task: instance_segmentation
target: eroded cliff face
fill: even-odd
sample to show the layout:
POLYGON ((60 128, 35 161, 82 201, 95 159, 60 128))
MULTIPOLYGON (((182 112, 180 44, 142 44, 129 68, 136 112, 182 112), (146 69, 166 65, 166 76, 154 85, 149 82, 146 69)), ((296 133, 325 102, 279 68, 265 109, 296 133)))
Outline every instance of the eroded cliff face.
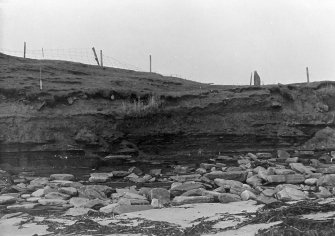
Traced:
POLYGON ((240 86, 223 86, 203 84, 171 77, 164 77, 158 74, 129 71, 112 68, 102 69, 98 67, 59 61, 41 61, 16 58, 0 54, 0 157, 2 166, 17 156, 36 156, 42 155, 64 158, 73 154, 94 158, 108 154, 132 154, 141 157, 150 156, 158 159, 163 156, 189 156, 221 153, 226 152, 283 148, 297 149, 313 136, 320 129, 334 126, 335 93, 334 82, 321 82, 308 84, 274 85, 260 87, 240 86), (146 104, 151 96, 157 97, 161 103, 158 108, 146 114, 126 113, 125 106, 139 100, 146 104), (42 68, 43 91, 39 89, 39 67, 42 68))

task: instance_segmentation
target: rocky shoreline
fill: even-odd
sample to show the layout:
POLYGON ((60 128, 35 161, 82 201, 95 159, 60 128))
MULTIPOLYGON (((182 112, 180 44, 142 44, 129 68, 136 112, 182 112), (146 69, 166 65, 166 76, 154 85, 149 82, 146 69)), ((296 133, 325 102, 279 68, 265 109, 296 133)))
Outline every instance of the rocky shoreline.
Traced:
MULTIPOLYGON (((53 174, 48 177, 37 177, 34 172, 23 172, 13 175, 5 171, 0 171, 1 181, 0 210, 1 221, 16 218, 26 214, 33 217, 55 214, 62 218, 73 217, 82 220, 84 216, 97 215, 107 219, 123 216, 128 213, 135 213, 153 210, 158 211, 193 205, 210 204, 218 204, 224 206, 245 202, 252 205, 259 204, 263 206, 281 205, 294 201, 317 201, 334 198, 335 190, 335 163, 332 162, 335 157, 335 152, 325 154, 317 159, 313 159, 314 152, 298 151, 291 154, 284 150, 278 150, 275 156, 271 153, 251 153, 235 156, 219 156, 209 159, 196 168, 186 166, 177 165, 169 171, 162 172, 162 169, 151 169, 148 174, 134 166, 127 170, 116 170, 109 172, 97 172, 91 173, 88 179, 77 179, 74 175, 67 173, 53 174), (126 183, 130 186, 122 188, 112 187, 111 183, 116 180, 126 183), (300 158, 302 153, 310 158, 300 158), (151 187, 142 187, 146 185, 151 187)), ((178 235, 185 235, 185 230, 178 229, 178 235)), ((157 235, 148 231, 146 235, 157 235)), ((244 213, 242 208, 240 213, 244 213)), ((202 235, 200 231, 198 235, 202 235)))

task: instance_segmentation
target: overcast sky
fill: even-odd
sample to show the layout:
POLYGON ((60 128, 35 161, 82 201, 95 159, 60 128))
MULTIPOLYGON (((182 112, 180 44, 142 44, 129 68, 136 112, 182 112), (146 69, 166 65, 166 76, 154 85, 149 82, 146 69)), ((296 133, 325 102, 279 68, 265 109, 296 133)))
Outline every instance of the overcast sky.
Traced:
POLYGON ((71 49, 76 48, 89 50, 93 46, 103 50, 104 54, 144 69, 148 71, 148 55, 152 54, 154 71, 165 74, 177 74, 189 79, 208 83, 213 82, 217 84, 248 84, 251 71, 257 70, 264 84, 302 82, 306 80, 305 67, 309 66, 311 80, 335 80, 335 1, 329 0, 185 0, 0 0, 0 49, 21 51, 26 40, 28 49, 71 49))

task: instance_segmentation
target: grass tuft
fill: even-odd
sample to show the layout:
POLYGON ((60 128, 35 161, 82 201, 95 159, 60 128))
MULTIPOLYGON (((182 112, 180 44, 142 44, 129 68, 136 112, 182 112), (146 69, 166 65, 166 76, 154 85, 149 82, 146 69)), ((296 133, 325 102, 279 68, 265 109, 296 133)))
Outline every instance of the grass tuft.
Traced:
POLYGON ((131 101, 122 102, 122 111, 123 115, 131 117, 142 117, 146 116, 150 114, 154 114, 158 112, 161 109, 163 102, 159 97, 155 96, 150 96, 149 98, 145 100, 146 99, 137 98, 137 99, 130 102, 131 101))

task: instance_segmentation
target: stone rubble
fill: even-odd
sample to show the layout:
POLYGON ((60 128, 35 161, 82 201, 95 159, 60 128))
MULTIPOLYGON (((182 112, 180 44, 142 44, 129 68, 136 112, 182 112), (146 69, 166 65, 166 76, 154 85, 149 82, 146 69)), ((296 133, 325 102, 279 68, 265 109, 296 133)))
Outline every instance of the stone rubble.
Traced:
POLYGON ((87 179, 79 181, 71 174, 65 173, 53 174, 48 177, 35 176, 34 173, 22 172, 17 175, 12 175, 0 169, 0 176, 3 181, 0 184, 0 206, 13 210, 30 209, 40 207, 63 207, 66 215, 76 216, 89 213, 91 211, 98 211, 105 214, 122 214, 122 213, 194 203, 211 203, 215 202, 224 204, 239 201, 255 200, 260 203, 267 204, 279 201, 297 201, 302 200, 334 197, 335 191, 335 165, 325 158, 309 160, 310 166, 306 160, 284 150, 278 150, 274 153, 249 153, 232 157, 228 156, 221 156, 207 160, 196 168, 178 165, 171 172, 165 172, 161 169, 151 169, 147 174, 137 167, 132 167, 127 170, 116 170, 106 173, 91 173, 87 179), (132 187, 118 188, 109 187, 108 183, 115 180, 133 183, 132 187), (168 183, 170 187, 142 187, 146 183, 164 183, 168 183))

